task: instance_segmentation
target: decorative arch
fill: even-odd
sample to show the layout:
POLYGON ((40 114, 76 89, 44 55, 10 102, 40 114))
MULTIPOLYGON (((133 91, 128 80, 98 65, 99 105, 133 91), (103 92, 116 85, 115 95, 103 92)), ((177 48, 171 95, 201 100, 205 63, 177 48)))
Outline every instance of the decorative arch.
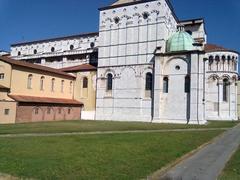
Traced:
POLYGON ((223 75, 222 75, 220 79, 222 80, 226 79, 231 80, 231 77, 229 75, 225 74, 223 75))
POLYGON ((104 74, 104 77, 107 78, 107 74, 111 73, 113 76, 114 78, 116 75, 116 74, 115 70, 111 69, 107 69, 104 74))
POLYGON ((217 74, 213 74, 209 76, 208 79, 209 80, 215 80, 213 81, 218 80, 221 78, 217 75, 217 74))

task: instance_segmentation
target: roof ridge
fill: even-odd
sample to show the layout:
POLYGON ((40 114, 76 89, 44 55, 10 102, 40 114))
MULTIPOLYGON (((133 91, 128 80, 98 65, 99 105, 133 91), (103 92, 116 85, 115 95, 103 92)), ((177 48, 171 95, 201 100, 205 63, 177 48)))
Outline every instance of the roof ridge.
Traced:
POLYGON ((41 71, 48 72, 64 76, 70 78, 76 78, 75 76, 71 75, 61 71, 61 70, 45 66, 31 63, 25 62, 26 61, 15 60, 11 58, 3 56, 0 56, 0 60, 10 64, 13 65, 20 66, 32 69, 36 69, 41 71))

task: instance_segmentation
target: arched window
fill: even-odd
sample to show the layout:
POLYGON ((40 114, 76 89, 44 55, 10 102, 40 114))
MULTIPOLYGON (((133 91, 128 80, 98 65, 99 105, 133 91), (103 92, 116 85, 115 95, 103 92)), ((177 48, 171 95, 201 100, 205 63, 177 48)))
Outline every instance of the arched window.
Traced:
POLYGON ((72 92, 73 86, 73 82, 71 81, 70 80, 70 85, 69 89, 70 95, 72 92))
POLYGON ((28 78, 27 87, 28 89, 32 89, 32 81, 33 75, 31 73, 29 76, 28 74, 28 78))
POLYGON ((40 79, 40 90, 43 91, 44 89, 44 81, 45 77, 43 75, 40 79))
POLYGON ((214 59, 213 55, 212 57, 211 55, 209 58, 209 70, 212 70, 212 66, 214 59))
POLYGON ((216 61, 218 62, 220 59, 221 58, 217 55, 215 58, 216 61))
POLYGON ((169 89, 169 81, 168 77, 164 77, 163 80, 163 93, 168 93, 169 89))
POLYGON ((185 78, 185 93, 190 93, 191 80, 189 75, 188 74, 185 78))
POLYGON ((55 78, 52 78, 51 85, 51 91, 54 92, 55 88, 55 78))
POLYGON ((152 91, 152 73, 148 73, 147 72, 146 77, 145 90, 150 91, 152 91))
POLYGON ((70 50, 73 50, 74 49, 74 45, 70 45, 70 50))
POLYGON ((88 88, 88 79, 89 78, 85 77, 83 79, 83 88, 88 88))
POLYGON ((55 48, 53 46, 51 49, 51 52, 54 52, 55 50, 55 48))
POLYGON ((224 61, 226 60, 226 56, 223 55, 222 58, 223 62, 224 61))
POLYGON ((21 52, 19 50, 18 52, 18 56, 21 56, 21 52))
POLYGON ((228 79, 224 79, 223 82, 223 100, 224 102, 228 102, 228 97, 229 87, 229 83, 228 79))
POLYGON ((64 90, 64 80, 62 80, 61 83, 61 91, 63 94, 64 90))
POLYGON ((37 54, 37 50, 35 48, 33 53, 36 54, 37 54))
POLYGON ((113 76, 110 72, 107 76, 107 90, 110 91, 112 90, 113 83, 112 78, 113 80, 113 76))

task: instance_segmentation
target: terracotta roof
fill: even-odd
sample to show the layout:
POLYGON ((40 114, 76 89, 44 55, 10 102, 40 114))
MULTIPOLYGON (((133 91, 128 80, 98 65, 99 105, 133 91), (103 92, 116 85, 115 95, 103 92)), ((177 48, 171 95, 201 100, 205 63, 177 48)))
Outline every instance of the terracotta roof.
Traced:
POLYGON ((78 101, 71 99, 54 98, 42 97, 27 96, 17 95, 10 95, 8 96, 18 102, 22 102, 35 103, 43 103, 60 104, 65 104, 78 105, 82 105, 82 103, 78 101))
POLYGON ((63 68, 61 69, 60 70, 64 72, 69 72, 84 71, 95 71, 98 69, 96 67, 89 64, 84 64, 76 66, 75 66, 63 68))
POLYGON ((2 85, 0 85, 0 89, 11 89, 2 85))
POLYGON ((57 69, 47 67, 43 66, 30 63, 24 61, 16 60, 11 59, 7 57, 0 56, 0 61, 2 61, 8 63, 12 65, 24 67, 32 69, 40 70, 41 71, 53 73, 55 74, 64 76, 68 78, 75 79, 75 76, 68 74, 57 69))
POLYGON ((237 51, 231 50, 218 45, 212 44, 206 44, 204 48, 206 52, 222 51, 228 51, 233 52, 239 54, 237 51))
POLYGON ((85 33, 74 35, 67 36, 61 37, 51 38, 40 40, 25 42, 16 43, 11 45, 12 47, 17 46, 31 44, 46 42, 50 41, 54 41, 68 39, 78 38, 82 37, 91 36, 98 36, 99 34, 99 32, 88 32, 90 33, 85 33))

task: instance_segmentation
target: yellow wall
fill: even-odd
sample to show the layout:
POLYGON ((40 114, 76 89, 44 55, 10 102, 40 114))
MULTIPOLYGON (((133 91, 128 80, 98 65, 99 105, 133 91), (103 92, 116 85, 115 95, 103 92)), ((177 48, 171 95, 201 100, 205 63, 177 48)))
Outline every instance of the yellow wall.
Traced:
POLYGON ((88 72, 80 72, 76 73, 76 78, 74 94, 74 98, 79 101, 83 103, 84 105, 83 111, 95 111, 96 105, 96 71, 90 71, 88 72), (83 88, 83 78, 86 77, 88 78, 88 88, 83 88))
POLYGON ((11 74, 11 69, 12 71, 11 65, 10 65, 7 63, 0 61, 0 73, 4 73, 4 79, 0 79, 0 85, 2 85, 2 86, 10 88, 11 74))
POLYGON ((71 99, 73 98, 73 94, 74 82, 71 78, 67 78, 63 76, 37 70, 27 68, 23 67, 13 67, 12 73, 11 94, 12 95, 17 95, 32 96, 43 97, 58 98, 71 99), (28 81, 28 77, 31 73, 32 77, 32 88, 30 89, 27 88, 28 81), (43 75, 44 77, 44 88, 42 91, 40 88, 40 80, 43 75), (55 86, 54 91, 52 91, 52 78, 55 78, 55 86), (62 93, 61 91, 61 81, 64 80, 64 89, 62 93), (71 80, 73 83, 71 92, 70 89, 70 84, 71 80))
POLYGON ((12 102, 0 101, 0 124, 10 124, 15 123, 16 113, 16 104, 17 104, 16 102, 12 102), (9 109, 9 114, 7 115, 5 115, 5 109, 9 109))

